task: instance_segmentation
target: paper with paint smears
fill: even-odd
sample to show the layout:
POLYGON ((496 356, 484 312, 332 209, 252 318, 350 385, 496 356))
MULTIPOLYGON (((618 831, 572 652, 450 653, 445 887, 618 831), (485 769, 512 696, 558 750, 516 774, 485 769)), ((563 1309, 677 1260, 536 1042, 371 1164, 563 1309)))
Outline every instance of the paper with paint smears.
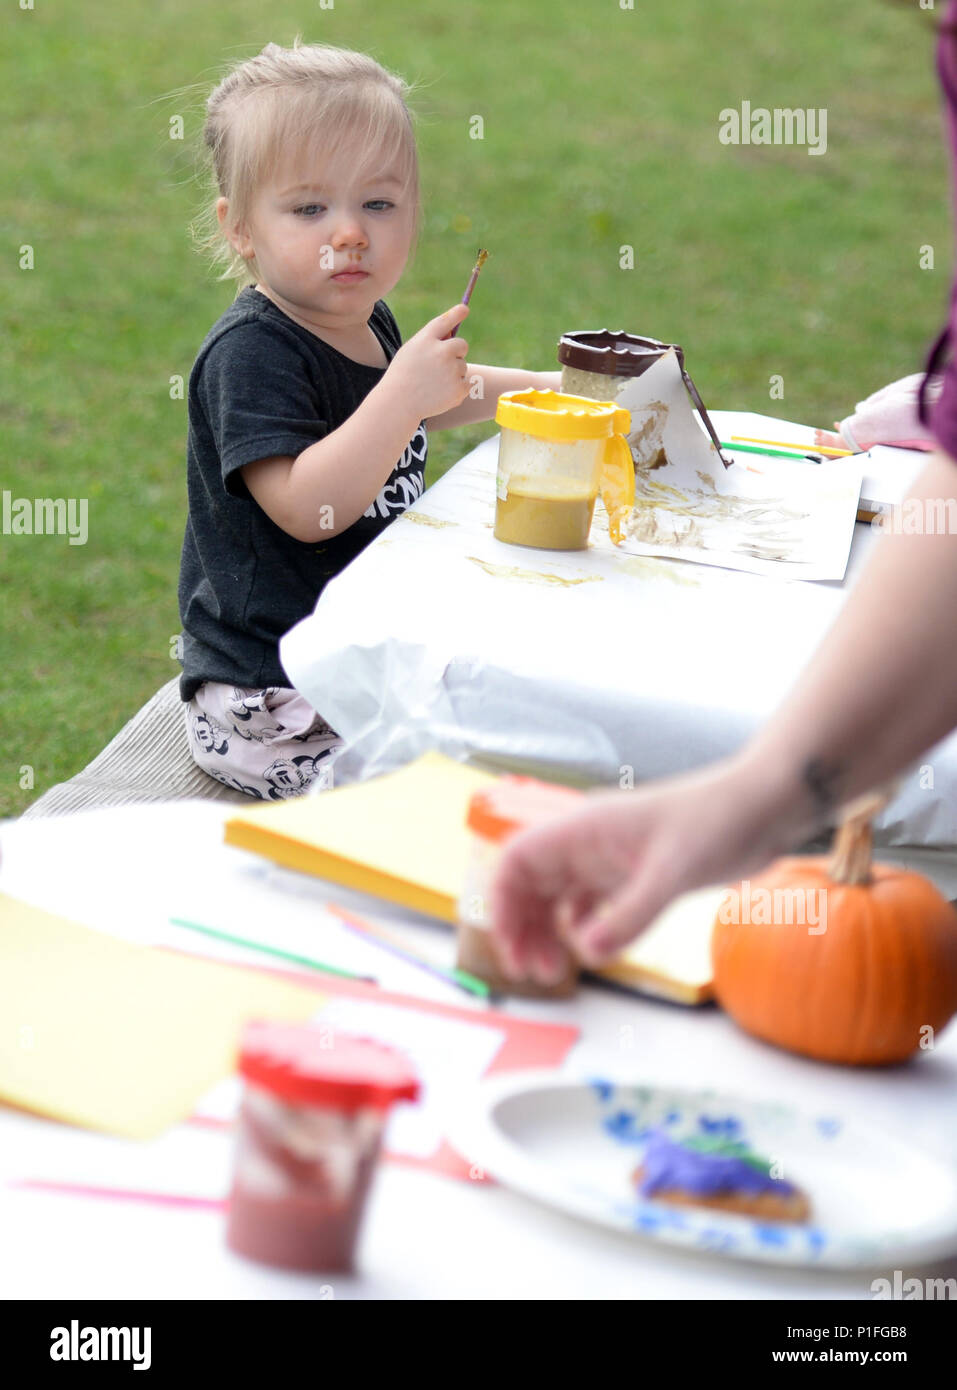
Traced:
POLYGON ((0 1100, 73 1124, 135 1139, 151 1139, 190 1115, 204 1092, 233 1071, 242 1022, 255 1016, 305 1022, 324 1006, 324 995, 253 970, 215 963, 122 941, 0 893, 0 1100))
POLYGON ((615 402, 630 411, 631 427, 628 439, 636 466, 636 498, 621 549, 632 554, 668 557, 779 578, 838 582, 844 577, 856 520, 862 473, 857 460, 844 459, 823 465, 743 453, 735 459, 733 447, 723 450, 732 463, 727 469, 691 405, 673 348, 620 390, 615 402))

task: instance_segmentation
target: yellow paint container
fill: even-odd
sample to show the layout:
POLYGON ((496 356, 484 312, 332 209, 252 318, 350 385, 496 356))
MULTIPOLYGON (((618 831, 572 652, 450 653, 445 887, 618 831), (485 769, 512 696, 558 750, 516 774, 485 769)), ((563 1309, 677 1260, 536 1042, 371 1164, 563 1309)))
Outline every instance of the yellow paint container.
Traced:
POLYGON ((595 503, 600 492, 608 513, 612 540, 621 541, 624 522, 634 503, 634 468, 626 437, 631 424, 629 412, 610 401, 601 402, 547 390, 528 389, 503 393, 498 400, 495 420, 501 427, 496 485, 495 538, 510 544, 556 550, 586 549, 595 503))

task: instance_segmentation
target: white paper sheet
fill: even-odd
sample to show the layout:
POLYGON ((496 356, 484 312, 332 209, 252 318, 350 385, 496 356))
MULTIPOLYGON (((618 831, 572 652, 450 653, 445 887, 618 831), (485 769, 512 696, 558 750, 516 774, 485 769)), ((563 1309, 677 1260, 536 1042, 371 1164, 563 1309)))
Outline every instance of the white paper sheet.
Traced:
POLYGON ((818 580, 841 580, 845 574, 861 487, 861 466, 844 459, 818 465, 725 450, 734 463, 727 468, 692 407, 674 350, 670 350, 653 366, 621 390, 616 403, 631 410, 629 441, 636 464, 636 503, 620 548, 632 554, 666 556, 768 576, 818 580))
POLYGON ((442 1141, 458 1094, 481 1079, 506 1039, 502 1030, 477 1021, 467 1022, 393 1005, 340 997, 332 998, 322 1012, 321 1023, 342 1029, 354 1035, 373 1038, 393 1046, 411 1059, 422 1082, 419 1103, 400 1105, 391 1113, 386 1143, 391 1153, 427 1158, 434 1154, 442 1141))
MULTIPOLYGON (((864 454, 845 459, 836 459, 828 466, 835 472, 843 467, 861 468, 863 474, 858 510, 867 513, 887 513, 910 492, 929 460, 929 452, 921 450, 910 450, 889 446, 875 445, 864 454)), ((799 445, 813 451, 815 447, 815 428, 755 412, 717 411, 708 413, 721 438, 729 440, 740 437, 782 441, 799 445)), ((752 462, 761 467, 772 466, 785 461, 755 457, 752 462)))
MULTIPOLYGON (((420 1098, 415 1104, 403 1103, 394 1108, 389 1117, 386 1142, 390 1153, 426 1159, 439 1149, 458 1090, 479 1081, 504 1043, 504 1031, 476 1020, 472 1022, 426 1013, 404 1006, 335 996, 329 998, 314 1020, 316 1026, 338 1028, 357 1036, 376 1039, 404 1053, 412 1060, 421 1083, 420 1098)), ((197 1108, 196 1115, 222 1121, 232 1121, 238 1110, 242 1082, 231 1077, 209 1092, 197 1108)))

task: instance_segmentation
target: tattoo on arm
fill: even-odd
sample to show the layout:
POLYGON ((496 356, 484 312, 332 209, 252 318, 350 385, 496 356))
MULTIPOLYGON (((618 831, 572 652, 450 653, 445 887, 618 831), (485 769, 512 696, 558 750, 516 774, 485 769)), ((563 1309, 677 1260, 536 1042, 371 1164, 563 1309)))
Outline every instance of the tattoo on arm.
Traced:
POLYGON ((818 759, 810 759, 804 766, 802 779, 811 795, 818 813, 824 816, 834 807, 839 795, 839 785, 846 773, 846 769, 838 763, 828 763, 818 759))

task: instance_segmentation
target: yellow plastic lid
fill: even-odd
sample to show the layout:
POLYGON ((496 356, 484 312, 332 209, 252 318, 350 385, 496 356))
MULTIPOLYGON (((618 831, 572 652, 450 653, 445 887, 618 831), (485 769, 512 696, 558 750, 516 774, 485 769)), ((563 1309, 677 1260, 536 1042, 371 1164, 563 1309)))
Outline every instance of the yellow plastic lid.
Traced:
POLYGON ((605 438, 615 434, 627 434, 631 423, 629 410, 610 401, 596 401, 589 398, 547 390, 527 388, 500 394, 494 421, 503 427, 542 438, 570 442, 585 439, 605 438))

